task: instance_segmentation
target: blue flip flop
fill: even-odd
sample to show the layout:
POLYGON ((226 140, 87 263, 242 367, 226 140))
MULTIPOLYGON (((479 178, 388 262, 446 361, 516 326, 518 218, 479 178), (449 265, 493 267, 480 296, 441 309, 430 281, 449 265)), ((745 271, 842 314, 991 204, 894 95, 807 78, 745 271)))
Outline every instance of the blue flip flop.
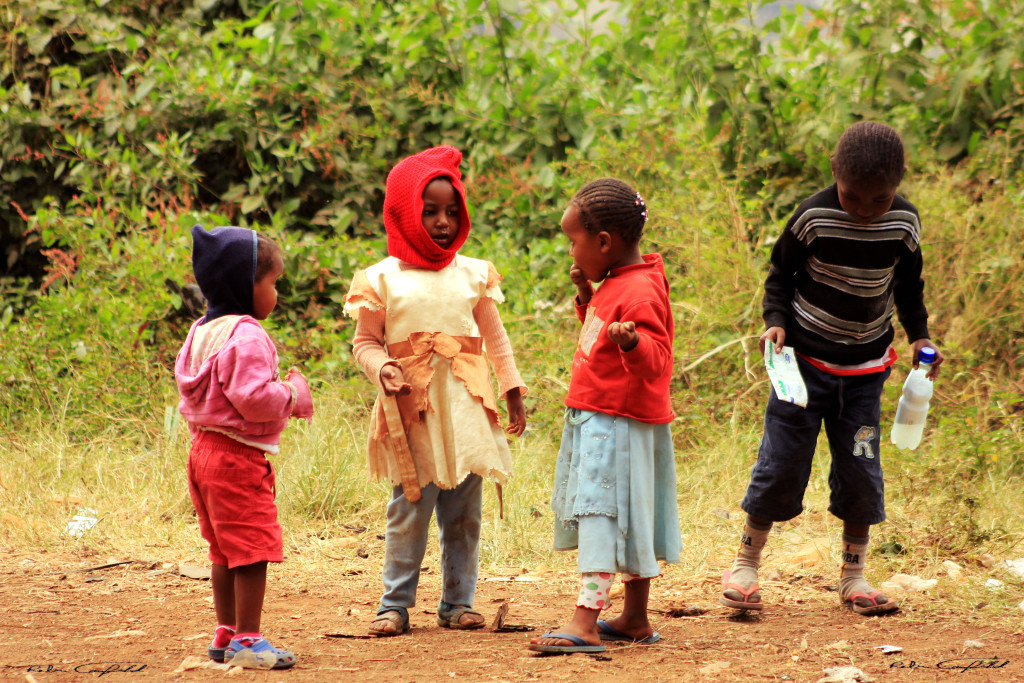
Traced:
POLYGON ((661 638, 660 633, 656 631, 649 637, 642 639, 635 639, 628 635, 619 631, 613 627, 604 620, 598 620, 597 625, 600 635, 601 640, 608 641, 621 641, 647 645, 657 643, 661 638))
POLYGON ((575 644, 573 645, 554 645, 530 644, 527 648, 533 651, 550 654, 594 653, 604 652, 607 648, 603 645, 591 645, 581 638, 572 634, 560 633, 554 633, 549 631, 540 636, 543 638, 557 638, 567 640, 575 644))

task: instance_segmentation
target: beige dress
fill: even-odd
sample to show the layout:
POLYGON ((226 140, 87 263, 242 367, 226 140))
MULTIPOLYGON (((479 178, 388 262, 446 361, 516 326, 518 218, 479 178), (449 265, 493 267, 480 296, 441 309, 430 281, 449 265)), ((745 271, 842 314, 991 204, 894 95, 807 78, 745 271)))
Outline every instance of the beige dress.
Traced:
MULTIPOLYGON (((497 272, 489 262, 459 255, 452 263, 439 271, 417 268, 391 257, 355 274, 343 310, 354 318, 384 310, 382 337, 368 345, 380 347, 373 360, 356 350, 360 364, 378 387, 380 366, 397 360, 414 391, 397 399, 420 485, 435 484, 444 489, 455 489, 471 472, 503 484, 513 471, 506 434, 501 426, 484 351, 484 345, 509 344, 495 312, 499 333, 486 323, 483 336, 475 314, 503 301, 497 272)), ((401 480, 378 396, 371 421, 368 454, 369 476, 399 484, 401 480)), ((509 356, 498 368, 502 394, 514 386, 525 388, 509 356)))

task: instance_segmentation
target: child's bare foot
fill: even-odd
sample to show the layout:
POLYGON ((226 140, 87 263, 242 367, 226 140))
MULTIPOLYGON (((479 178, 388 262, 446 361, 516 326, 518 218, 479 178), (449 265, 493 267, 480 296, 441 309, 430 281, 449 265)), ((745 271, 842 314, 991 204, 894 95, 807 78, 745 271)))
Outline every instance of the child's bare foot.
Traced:
POLYGON ((549 631, 550 636, 542 636, 531 639, 530 643, 534 645, 563 646, 573 646, 579 644, 565 638, 557 637, 557 634, 565 634, 575 636, 583 640, 589 645, 601 645, 600 637, 596 628, 592 631, 586 631, 579 628, 571 622, 563 627, 549 631))
POLYGON ((544 653, 557 654, 567 654, 575 652, 595 653, 605 651, 605 647, 601 642, 596 623, 601 611, 594 609, 590 609, 577 605, 572 618, 564 627, 546 632, 542 636, 532 639, 528 649, 544 653))
POLYGON ((602 640, 626 640, 656 642, 652 639, 656 633, 647 619, 630 619, 625 613, 615 618, 608 620, 598 620, 597 627, 602 640))
POLYGON ((546 632, 542 636, 532 639, 527 649, 545 654, 600 653, 606 650, 596 631, 596 626, 591 623, 590 628, 580 628, 580 625, 571 622, 564 627, 546 632))

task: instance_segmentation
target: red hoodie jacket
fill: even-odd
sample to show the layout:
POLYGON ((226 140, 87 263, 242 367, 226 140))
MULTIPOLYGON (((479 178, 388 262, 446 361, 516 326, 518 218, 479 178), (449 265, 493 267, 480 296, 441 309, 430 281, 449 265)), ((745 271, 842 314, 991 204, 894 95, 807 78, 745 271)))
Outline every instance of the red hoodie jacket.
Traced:
POLYGON ((577 313, 583 325, 572 365, 572 373, 566 406, 627 417, 646 423, 663 424, 671 422, 674 417, 670 399, 670 384, 672 375, 674 324, 669 297, 669 288, 660 254, 648 254, 643 256, 645 263, 614 269, 599 286, 588 305, 577 305, 577 313), (630 351, 624 351, 606 336, 609 323, 633 321, 640 338, 638 344, 630 351))

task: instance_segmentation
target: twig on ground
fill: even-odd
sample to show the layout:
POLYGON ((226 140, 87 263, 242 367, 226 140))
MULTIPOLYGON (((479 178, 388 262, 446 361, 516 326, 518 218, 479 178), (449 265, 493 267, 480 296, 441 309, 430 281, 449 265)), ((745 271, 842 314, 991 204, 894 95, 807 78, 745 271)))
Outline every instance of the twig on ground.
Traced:
POLYGON ((135 561, 130 560, 128 561, 124 561, 112 563, 91 567, 73 570, 63 571, 48 572, 48 575, 76 573, 83 573, 115 567, 134 563, 135 561))

